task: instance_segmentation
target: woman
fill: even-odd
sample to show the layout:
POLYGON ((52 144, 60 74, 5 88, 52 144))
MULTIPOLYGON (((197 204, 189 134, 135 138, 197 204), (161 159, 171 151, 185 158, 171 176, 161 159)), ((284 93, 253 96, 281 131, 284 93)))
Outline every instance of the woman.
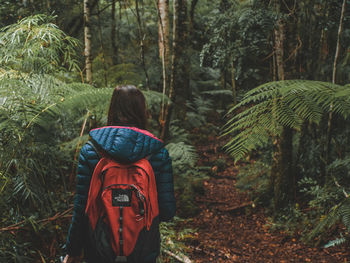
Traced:
MULTIPOLYGON (((90 137, 94 144, 104 153, 111 157, 118 162, 128 163, 132 163, 141 159, 147 158, 153 169, 156 181, 158 195, 159 215, 159 221, 166 221, 172 219, 175 214, 175 202, 172 169, 171 160, 166 149, 164 147, 163 142, 147 131, 146 132, 147 118, 147 112, 145 98, 141 91, 134 86, 128 85, 126 86, 117 86, 114 91, 111 100, 108 115, 107 126, 90 131, 90 137)), ((94 169, 98 163, 100 154, 96 150, 92 144, 85 144, 82 148, 80 152, 79 162, 77 172, 77 181, 72 222, 69 229, 66 246, 66 250, 67 254, 63 262, 74 262, 74 259, 80 256, 82 248, 84 248, 84 256, 87 262, 99 263, 103 261, 98 259, 87 243, 86 233, 88 232, 86 223, 85 211, 91 179, 94 169)), ((144 257, 144 263, 154 263, 159 253, 159 243, 152 253, 144 257)))

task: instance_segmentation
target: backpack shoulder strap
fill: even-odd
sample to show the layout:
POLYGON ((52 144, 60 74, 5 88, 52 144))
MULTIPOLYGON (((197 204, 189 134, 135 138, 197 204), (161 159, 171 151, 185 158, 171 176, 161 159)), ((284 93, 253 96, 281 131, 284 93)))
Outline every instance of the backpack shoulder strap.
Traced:
POLYGON ((87 144, 89 144, 97 154, 97 155, 101 160, 102 156, 100 152, 97 147, 95 142, 91 140, 89 140, 88 139, 87 144))

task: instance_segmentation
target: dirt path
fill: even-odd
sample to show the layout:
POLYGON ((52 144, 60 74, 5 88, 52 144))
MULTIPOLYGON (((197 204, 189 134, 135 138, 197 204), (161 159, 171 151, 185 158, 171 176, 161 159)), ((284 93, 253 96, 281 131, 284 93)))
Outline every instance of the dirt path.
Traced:
MULTIPOLYGON (((233 162, 223 153, 218 152, 219 147, 217 138, 212 138, 209 143, 211 147, 198 147, 201 159, 206 161, 201 164, 205 165, 215 158, 225 158, 228 165, 223 171, 218 171, 217 174, 204 182, 205 194, 197 197, 196 201, 201 211, 193 220, 190 226, 198 230, 196 234, 197 239, 188 244, 190 248, 190 258, 195 262, 201 263, 208 262, 293 262, 348 262, 350 259, 350 253, 344 248, 323 249, 307 247, 299 241, 295 239, 279 233, 270 234, 266 226, 267 220, 262 208, 252 208, 249 198, 245 194, 239 193, 235 186, 235 180, 238 170, 232 166, 233 162)), ((213 167, 214 172, 217 167, 213 167)))

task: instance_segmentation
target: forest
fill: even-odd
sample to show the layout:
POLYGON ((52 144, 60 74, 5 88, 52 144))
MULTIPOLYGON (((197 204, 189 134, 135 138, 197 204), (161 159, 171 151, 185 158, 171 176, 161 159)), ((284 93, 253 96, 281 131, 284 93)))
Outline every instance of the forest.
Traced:
POLYGON ((106 125, 108 107, 113 90, 118 85, 136 85, 145 95, 150 116, 148 130, 164 141, 172 161, 176 201, 176 216, 172 221, 161 223, 161 252, 157 263, 183 262, 350 262, 350 0, 54 0, 0 0, 0 206, 2 217, 0 221, 0 262, 61 262, 72 216, 77 166, 80 148, 89 140, 89 130, 106 125))

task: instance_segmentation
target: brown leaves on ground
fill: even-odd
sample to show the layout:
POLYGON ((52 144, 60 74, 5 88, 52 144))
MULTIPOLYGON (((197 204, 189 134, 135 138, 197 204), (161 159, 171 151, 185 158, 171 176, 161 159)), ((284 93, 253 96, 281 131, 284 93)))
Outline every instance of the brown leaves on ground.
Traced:
POLYGON ((208 262, 278 262, 282 263, 293 262, 348 262, 350 259, 350 253, 346 251, 346 247, 338 247, 327 249, 309 247, 298 240, 282 233, 270 233, 267 227, 267 218, 262 208, 254 208, 247 195, 238 191, 235 186, 238 170, 230 159, 222 153, 218 153, 219 143, 216 138, 212 138, 209 146, 198 147, 202 162, 200 165, 207 165, 217 158, 225 158, 227 165, 226 169, 222 171, 218 171, 217 167, 212 169, 213 175, 209 180, 204 181, 205 194, 201 196, 197 196, 196 200, 201 212, 190 223, 191 228, 197 229, 196 238, 189 242, 190 251, 189 256, 193 262, 203 263, 208 262))

